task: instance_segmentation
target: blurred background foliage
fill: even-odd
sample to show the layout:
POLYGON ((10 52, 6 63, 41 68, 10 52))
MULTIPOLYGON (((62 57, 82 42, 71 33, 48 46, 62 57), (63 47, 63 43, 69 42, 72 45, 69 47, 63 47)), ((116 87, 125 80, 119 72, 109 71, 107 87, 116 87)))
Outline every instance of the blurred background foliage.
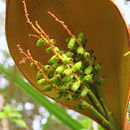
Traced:
MULTIPOLYGON (((5 0, 0 0, 0 130, 63 130, 61 129, 68 130, 103 130, 103 128, 90 119, 78 113, 68 109, 56 103, 52 100, 48 98, 41 94, 30 85, 18 70, 9 53, 5 38, 4 20, 5 18, 5 0)), ((130 11, 130 6, 129 2, 125 0, 126 1, 123 1, 124 6, 129 7, 129 13, 130 11)), ((129 114, 130 112, 130 105, 129 107, 129 114)), ((130 14, 129 14, 125 16, 128 17, 130 14)))

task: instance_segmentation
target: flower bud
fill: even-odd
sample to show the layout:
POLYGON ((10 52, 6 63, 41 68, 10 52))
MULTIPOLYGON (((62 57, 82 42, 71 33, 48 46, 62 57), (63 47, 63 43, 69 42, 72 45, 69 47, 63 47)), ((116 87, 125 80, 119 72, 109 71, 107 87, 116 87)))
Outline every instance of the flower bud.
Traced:
POLYGON ((90 58, 90 63, 91 65, 95 63, 96 59, 97 58, 93 56, 93 57, 90 58))
POLYGON ((68 48, 71 49, 73 49, 76 42, 76 39, 75 38, 71 38, 68 44, 68 48))
POLYGON ((46 50, 46 53, 52 53, 52 51, 50 47, 49 46, 46 50))
POLYGON ((57 55, 54 55, 54 57, 53 55, 49 61, 52 63, 55 63, 59 61, 59 57, 58 59, 57 55))
POLYGON ((59 52, 59 48, 57 47, 53 48, 58 52, 59 52))
POLYGON ((51 78, 50 81, 52 83, 56 83, 57 79, 55 76, 51 78))
POLYGON ((100 64, 96 64, 94 67, 93 72, 98 73, 101 69, 101 65, 100 64))
POLYGON ((37 74, 37 79, 39 80, 43 78, 42 74, 39 72, 37 74))
POLYGON ((65 76, 68 76, 72 74, 72 69, 65 69, 63 73, 65 76))
POLYGON ((87 82, 87 83, 91 81, 93 76, 90 74, 88 75, 86 75, 83 80, 83 81, 87 82))
POLYGON ((54 39, 52 39, 50 40, 51 44, 54 44, 52 45, 56 44, 56 41, 54 39))
POLYGON ((41 86, 42 85, 43 85, 47 82, 45 78, 41 78, 43 79, 38 80, 37 84, 41 86))
POLYGON ((79 89, 81 83, 79 82, 81 81, 78 81, 74 82, 71 88, 71 90, 75 92, 76 91, 79 89))
POLYGON ((96 82, 98 85, 102 85, 104 83, 105 79, 103 77, 99 77, 96 82))
POLYGON ((88 66, 85 70, 84 73, 87 75, 91 73, 93 69, 92 65, 88 66))
POLYGON ((36 66, 32 61, 30 65, 32 68, 35 68, 36 66))
POLYGON ((72 94, 69 93, 65 95, 65 97, 67 100, 71 100, 72 98, 72 94))
POLYGON ((37 41, 36 46, 40 47, 43 46, 43 45, 45 41, 44 42, 43 38, 41 38, 37 41))
POLYGON ((86 57, 90 58, 90 56, 89 52, 85 51, 83 54, 84 58, 88 58, 86 57))
POLYGON ((71 38, 66 38, 65 41, 66 44, 68 44, 71 38))
POLYGON ((80 70, 82 66, 82 62, 80 61, 76 63, 75 63, 72 68, 72 71, 75 72, 79 71, 80 70))
POLYGON ((64 72, 65 67, 66 66, 62 65, 58 67, 57 68, 55 71, 56 73, 61 74, 62 74, 63 70, 64 72))
POLYGON ((85 101, 81 101, 81 103, 80 103, 83 109, 84 107, 84 109, 90 107, 90 105, 85 101))
POLYGON ((81 97, 85 97, 87 94, 89 90, 87 89, 89 88, 85 88, 81 91, 81 95, 80 93, 81 97))
POLYGON ((45 72, 50 71, 48 70, 52 67, 49 65, 45 65, 43 69, 45 72))
POLYGON ((59 65, 57 62, 52 65, 52 70, 54 71, 59 65))
POLYGON ((51 91, 52 89, 52 87, 53 86, 49 85, 45 87, 44 86, 43 91, 51 91))
POLYGON ((85 35, 82 31, 78 36, 79 41, 82 43, 85 41, 85 35))
POLYGON ((60 92, 58 93, 53 97, 56 99, 60 99, 62 96, 63 94, 64 93, 60 92))
POLYGON ((65 83, 67 83, 73 80, 71 76, 66 76, 61 80, 65 83))
POLYGON ((84 48, 80 46, 80 47, 77 48, 77 53, 81 55, 83 54, 85 50, 84 49, 84 48))
POLYGON ((73 55, 73 53, 69 51, 68 50, 65 54, 66 56, 71 58, 73 55))

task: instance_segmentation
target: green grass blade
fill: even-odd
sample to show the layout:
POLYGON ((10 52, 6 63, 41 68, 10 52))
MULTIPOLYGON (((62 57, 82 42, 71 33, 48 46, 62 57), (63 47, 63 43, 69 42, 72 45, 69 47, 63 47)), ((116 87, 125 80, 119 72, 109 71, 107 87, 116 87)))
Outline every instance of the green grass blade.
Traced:
MULTIPOLYGON (((51 102, 42 94, 33 87, 28 83, 23 80, 23 78, 16 74, 14 79, 14 83, 18 86, 24 90, 36 101, 41 105, 45 107, 48 111, 48 112, 52 114, 58 119, 69 127, 74 130, 79 130, 83 128, 83 126, 77 121, 71 118, 71 116, 66 113, 66 111, 56 104, 55 104, 51 102)), ((4 66, 2 65, 0 65, 0 73, 4 73, 6 78, 9 79, 11 75, 12 71, 11 68, 4 68, 4 66)))

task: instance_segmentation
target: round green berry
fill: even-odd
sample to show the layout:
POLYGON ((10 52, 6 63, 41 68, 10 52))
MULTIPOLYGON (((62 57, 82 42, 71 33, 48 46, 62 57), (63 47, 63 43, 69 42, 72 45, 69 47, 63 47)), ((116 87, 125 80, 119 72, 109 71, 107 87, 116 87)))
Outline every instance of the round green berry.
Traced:
POLYGON ((49 65, 45 65, 43 68, 43 69, 45 72, 50 71, 48 70, 52 67, 49 65))
POLYGON ((96 82, 98 85, 102 85, 104 83, 105 79, 103 77, 99 77, 96 82))

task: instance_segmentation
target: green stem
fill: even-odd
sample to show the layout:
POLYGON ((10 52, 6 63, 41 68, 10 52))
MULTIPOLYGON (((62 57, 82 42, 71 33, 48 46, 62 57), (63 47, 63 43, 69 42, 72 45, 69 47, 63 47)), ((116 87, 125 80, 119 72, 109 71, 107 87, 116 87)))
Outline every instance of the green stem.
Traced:
MULTIPOLYGON (((91 98, 94 103, 103 116, 106 117, 106 115, 105 111, 102 106, 98 99, 97 98, 89 88, 88 89, 88 94, 91 98)), ((87 88, 86 85, 85 87, 87 88)))
POLYGON ((88 109, 102 121, 102 124, 111 130, 117 130, 119 129, 115 129, 113 125, 103 116, 91 105, 85 101, 83 101, 83 106, 88 109))
POLYGON ((104 102, 103 97, 102 91, 100 87, 98 86, 96 86, 96 89, 99 99, 103 106, 106 112, 108 119, 111 123, 112 124, 113 124, 115 130, 120 130, 120 126, 119 125, 116 121, 112 114, 112 112, 110 112, 106 103, 104 102))

